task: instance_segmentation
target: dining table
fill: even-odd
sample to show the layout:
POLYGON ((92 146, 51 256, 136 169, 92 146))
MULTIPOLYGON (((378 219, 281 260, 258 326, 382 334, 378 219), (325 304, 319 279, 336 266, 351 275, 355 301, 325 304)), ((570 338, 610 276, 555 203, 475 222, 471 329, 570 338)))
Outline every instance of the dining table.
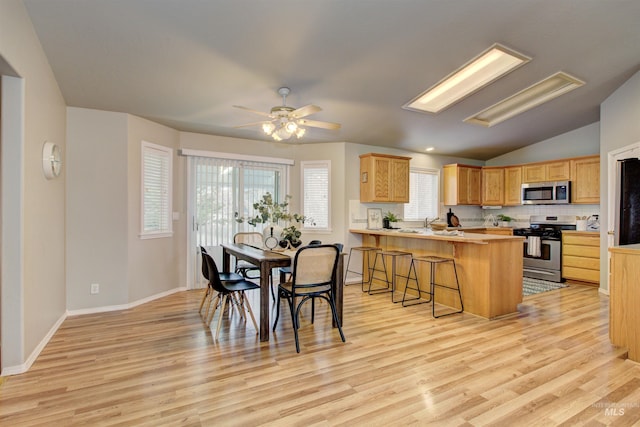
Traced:
MULTIPOLYGON (((223 272, 231 272, 231 256, 257 266, 260 270, 260 318, 259 335, 260 341, 269 341, 270 320, 269 316, 270 310, 270 291, 272 270, 275 268, 291 266, 295 255, 295 251, 283 251, 271 250, 241 243, 226 243, 221 245, 223 250, 223 272)), ((344 253, 338 259, 336 275, 332 288, 339 321, 343 325, 343 275, 344 253)), ((284 274, 279 274, 280 281, 284 280, 284 274)), ((333 327, 338 327, 334 319, 332 323, 333 327)))

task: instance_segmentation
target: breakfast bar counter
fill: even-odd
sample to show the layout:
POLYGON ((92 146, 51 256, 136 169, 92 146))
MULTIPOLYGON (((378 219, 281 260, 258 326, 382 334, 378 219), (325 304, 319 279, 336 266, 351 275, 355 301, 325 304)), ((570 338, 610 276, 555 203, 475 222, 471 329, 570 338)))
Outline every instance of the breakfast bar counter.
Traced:
MULTIPOLYGON (((465 232, 460 235, 436 234, 432 231, 410 230, 385 230, 351 229, 350 233, 362 235, 362 244, 377 247, 383 250, 397 250, 411 252, 414 256, 431 255, 454 258, 456 263, 465 312, 474 314, 489 319, 516 312, 518 304, 522 302, 523 252, 523 237, 502 235, 480 234, 465 232)), ((442 292, 436 294, 436 302, 453 307, 457 306, 452 292, 442 292)), ((418 275, 421 289, 428 289, 429 279, 429 268, 419 268, 418 275)), ((437 274, 436 281, 444 283, 454 283, 455 279, 452 271, 442 271, 437 274)), ((398 259, 398 273, 406 276, 411 258, 407 257, 403 260, 398 259)), ((403 292, 405 281, 400 278, 397 291, 403 292)), ((367 268, 365 264, 365 277, 367 268)))

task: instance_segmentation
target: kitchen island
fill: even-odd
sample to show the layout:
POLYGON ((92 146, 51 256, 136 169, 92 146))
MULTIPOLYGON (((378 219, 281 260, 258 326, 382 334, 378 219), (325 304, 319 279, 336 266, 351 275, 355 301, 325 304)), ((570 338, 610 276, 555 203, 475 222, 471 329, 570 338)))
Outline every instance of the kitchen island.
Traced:
MULTIPOLYGON (((517 312, 517 305, 522 302, 523 252, 523 237, 472 233, 466 232, 462 235, 438 235, 431 231, 406 230, 411 232, 385 230, 351 229, 351 233, 362 235, 362 244, 379 247, 383 250, 401 250, 411 252, 414 256, 431 255, 454 258, 457 267, 465 312, 474 314, 489 319, 517 312)), ((436 302, 453 307, 457 306, 453 293, 437 290, 436 302)), ((452 270, 447 269, 437 273, 436 281, 440 283, 454 283, 455 279, 452 270)), ((420 267, 418 273, 421 289, 428 289, 429 279, 429 269, 420 267)), ((410 259, 398 259, 398 273, 406 276, 409 267, 410 259)), ((397 291, 403 292, 405 283, 404 279, 399 279, 397 291)))

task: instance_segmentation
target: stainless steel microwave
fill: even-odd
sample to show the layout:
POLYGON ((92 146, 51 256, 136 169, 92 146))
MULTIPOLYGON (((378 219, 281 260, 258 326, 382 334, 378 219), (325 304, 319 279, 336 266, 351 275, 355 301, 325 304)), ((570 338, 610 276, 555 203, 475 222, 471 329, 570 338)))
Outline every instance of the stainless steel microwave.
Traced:
POLYGON ((523 205, 536 204, 565 204, 570 203, 570 181, 556 181, 554 182, 543 182, 522 184, 521 200, 523 205))

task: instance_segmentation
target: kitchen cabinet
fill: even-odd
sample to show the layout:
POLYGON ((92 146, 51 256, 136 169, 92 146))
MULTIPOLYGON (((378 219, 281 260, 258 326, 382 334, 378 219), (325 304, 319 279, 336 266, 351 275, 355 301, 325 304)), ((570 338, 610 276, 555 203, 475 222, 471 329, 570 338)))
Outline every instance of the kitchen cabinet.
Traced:
POLYGON ((562 277, 566 279, 570 279, 598 284, 600 280, 600 236, 598 232, 562 231, 562 277))
POLYGON ((575 203, 596 204, 600 203, 600 156, 589 156, 570 160, 571 174, 571 202, 575 203))
POLYGON ((640 312, 638 308, 640 304, 640 286, 638 286, 638 277, 640 277, 640 245, 635 244, 609 248, 611 256, 611 266, 609 307, 609 328, 610 340, 613 345, 628 348, 628 358, 636 362, 640 362, 640 312))
POLYGON ((409 189, 410 157, 406 157, 372 153, 360 155, 360 202, 374 202, 409 203, 409 189))
POLYGON ((533 182, 556 181, 568 180, 571 178, 570 173, 570 162, 567 160, 559 160, 561 161, 544 162, 540 163, 528 164, 523 165, 522 168, 523 182, 528 183, 533 182))
POLYGON ((481 174, 482 168, 477 166, 473 166, 457 164, 443 165, 444 192, 443 199, 445 205, 480 205, 482 200, 481 193, 481 188, 482 178, 481 174))
POLYGON ((504 184, 505 188, 504 197, 504 205, 508 206, 521 205, 522 172, 522 166, 513 166, 504 168, 504 184))
POLYGON ((482 205, 491 206, 503 206, 505 199, 505 172, 503 167, 483 167, 481 180, 482 186, 482 205))

